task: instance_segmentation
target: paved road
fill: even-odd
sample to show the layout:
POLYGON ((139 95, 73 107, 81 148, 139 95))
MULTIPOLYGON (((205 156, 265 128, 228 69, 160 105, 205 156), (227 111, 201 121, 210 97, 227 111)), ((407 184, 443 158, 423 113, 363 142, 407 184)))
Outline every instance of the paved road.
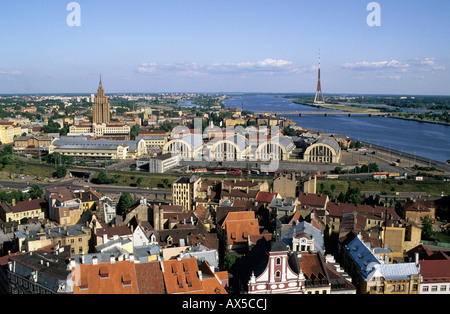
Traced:
POLYGON ((131 187, 118 186, 106 185, 96 185, 77 178, 72 179, 64 180, 60 182, 50 183, 34 182, 28 182, 25 180, 16 179, 14 180, 0 180, 0 189, 25 189, 31 184, 35 183, 44 189, 53 187, 58 186, 66 186, 74 190, 82 189, 87 187, 91 187, 96 190, 100 190, 106 194, 119 194, 124 191, 134 194, 139 195, 149 195, 153 197, 157 195, 159 199, 163 198, 165 193, 167 198, 171 198, 172 190, 156 189, 151 189, 131 187))

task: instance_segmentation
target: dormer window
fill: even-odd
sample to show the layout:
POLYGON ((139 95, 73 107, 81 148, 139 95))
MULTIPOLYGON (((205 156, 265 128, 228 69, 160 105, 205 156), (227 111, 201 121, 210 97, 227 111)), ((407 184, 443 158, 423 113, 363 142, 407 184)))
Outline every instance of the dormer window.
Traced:
POLYGON ((109 279, 109 273, 107 268, 105 267, 100 267, 99 272, 99 276, 100 274, 101 279, 109 279))

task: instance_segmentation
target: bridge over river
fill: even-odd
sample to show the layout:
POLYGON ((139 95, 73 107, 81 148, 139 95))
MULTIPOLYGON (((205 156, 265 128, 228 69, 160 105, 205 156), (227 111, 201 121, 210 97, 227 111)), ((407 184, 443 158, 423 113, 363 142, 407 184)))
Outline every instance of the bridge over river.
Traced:
POLYGON ((268 111, 260 112, 256 111, 255 114, 258 115, 270 114, 273 115, 282 115, 289 114, 301 116, 306 115, 318 115, 327 117, 328 116, 344 115, 349 117, 354 116, 375 116, 390 117, 391 115, 390 113, 373 111, 358 111, 354 112, 338 111, 268 111))

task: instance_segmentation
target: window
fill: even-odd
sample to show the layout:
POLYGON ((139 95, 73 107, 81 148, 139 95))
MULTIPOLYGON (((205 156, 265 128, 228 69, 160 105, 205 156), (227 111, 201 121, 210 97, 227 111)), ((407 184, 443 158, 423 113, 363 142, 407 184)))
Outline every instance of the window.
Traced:
POLYGON ((443 284, 440 288, 440 291, 446 291, 447 289, 448 288, 444 285, 443 284))
POLYGON ((276 261, 276 265, 281 265, 281 258, 277 258, 276 261))
POLYGON ((436 292, 437 290, 437 286, 432 286, 431 289, 432 292, 436 292))
POLYGON ((423 292, 428 292, 429 291, 429 287, 427 286, 423 286, 422 289, 423 292))
POLYGON ((277 271, 275 275, 276 278, 280 278, 281 276, 281 272, 279 271, 277 271))

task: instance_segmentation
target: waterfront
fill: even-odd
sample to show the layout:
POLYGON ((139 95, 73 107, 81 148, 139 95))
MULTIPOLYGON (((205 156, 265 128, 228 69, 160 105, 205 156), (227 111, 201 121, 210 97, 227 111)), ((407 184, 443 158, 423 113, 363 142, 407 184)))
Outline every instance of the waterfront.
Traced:
MULTIPOLYGON (((328 117, 315 115, 305 115, 301 117, 296 115, 281 114, 279 115, 292 119, 298 126, 323 132, 342 134, 354 139, 382 146, 442 162, 450 159, 450 126, 441 125, 381 117, 354 116, 350 117, 329 114, 328 117)), ((224 101, 225 107, 239 107, 243 106, 244 110, 255 111, 319 111, 318 108, 293 103, 291 99, 281 98, 274 95, 257 95, 253 96, 240 96, 224 101)), ((321 109, 320 111, 331 111, 326 109, 321 109)))

